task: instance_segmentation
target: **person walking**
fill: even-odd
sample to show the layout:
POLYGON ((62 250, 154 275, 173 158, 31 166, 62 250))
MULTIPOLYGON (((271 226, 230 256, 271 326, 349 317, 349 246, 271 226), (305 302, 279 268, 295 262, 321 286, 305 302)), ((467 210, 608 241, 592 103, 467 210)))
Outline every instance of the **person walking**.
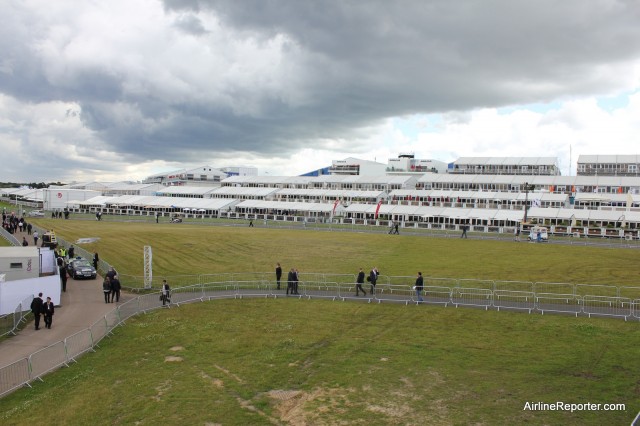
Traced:
POLYGON ((27 223, 27 233, 28 235, 32 235, 32 225, 31 223, 27 223))
POLYGON ((280 263, 277 263, 275 270, 276 276, 277 291, 278 290, 280 290, 280 284, 282 273, 282 269, 280 263))
POLYGON ((376 266, 375 268, 374 266, 370 272, 368 279, 370 283, 370 293, 371 295, 375 295, 375 290, 378 277, 379 273, 376 266))
POLYGON ((291 292, 292 296, 294 294, 293 290, 294 272, 295 272, 294 268, 290 268, 292 269, 288 272, 287 283, 287 288, 286 293, 288 296, 291 292))
POLYGON ((460 238, 467 238, 467 228, 468 228, 466 224, 461 225, 462 233, 460 238))
POLYGON ((161 295, 162 305, 165 306, 168 302, 170 305, 170 295, 171 297, 170 287, 166 280, 167 279, 164 279, 162 285, 162 291, 161 295))
POLYGON ((366 292, 362 286, 364 283, 365 277, 365 273, 364 273, 362 268, 360 268, 357 276, 356 283, 356 296, 359 296, 359 291, 362 291, 363 295, 366 295, 366 292))
POLYGON ((293 287, 294 293, 295 295, 299 295, 298 289, 299 279, 299 273, 298 269, 296 269, 294 270, 293 279, 293 287))
POLYGON ((42 298, 42 293, 39 293, 38 296, 33 299, 30 306, 32 312, 34 316, 35 322, 35 330, 39 330, 40 320, 40 316, 43 312, 44 304, 42 298))
POLYGON ((424 287, 422 273, 418 271, 417 276, 414 288, 415 289, 418 302, 423 302, 422 293, 424 287))
POLYGON ((394 226, 394 231, 395 229, 394 233, 397 235, 399 235, 399 224, 397 221, 394 226))
POLYGON ((97 272, 99 260, 99 256, 97 252, 95 252, 93 258, 93 265, 97 272))
POLYGON ((73 245, 70 245, 69 249, 68 250, 68 259, 72 260, 73 258, 74 260, 75 250, 75 249, 73 245))
POLYGON ((68 279, 67 274, 67 270, 63 261, 62 263, 59 267, 59 273, 61 281, 62 289, 63 292, 66 292, 67 280, 68 279))
POLYGON ((54 305, 50 297, 47 297, 46 301, 43 306, 43 311, 45 326, 46 328, 51 329, 52 322, 52 318, 54 314, 54 305))
POLYGON ((114 303, 114 299, 117 304, 119 301, 121 289, 121 284, 117 274, 115 275, 113 279, 111 279, 111 303, 114 303))
POLYGON ((39 236, 38 231, 34 231, 33 234, 34 244, 37 248, 38 238, 39 236))
POLYGON ((104 279, 103 284, 103 291, 104 295, 105 303, 109 303, 109 301, 111 290, 111 283, 110 279, 107 275, 104 279))

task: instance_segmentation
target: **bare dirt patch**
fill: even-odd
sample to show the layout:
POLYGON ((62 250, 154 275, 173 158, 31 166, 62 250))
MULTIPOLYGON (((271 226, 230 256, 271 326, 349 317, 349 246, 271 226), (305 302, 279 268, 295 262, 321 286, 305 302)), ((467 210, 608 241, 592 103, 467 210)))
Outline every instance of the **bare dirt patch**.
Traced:
POLYGON ((355 389, 349 389, 336 388, 332 389, 317 389, 311 392, 300 391, 296 390, 273 390, 268 392, 267 395, 274 400, 275 407, 275 411, 279 414, 280 420, 286 422, 291 425, 298 426, 317 424, 326 413, 343 411, 348 407, 353 406, 349 400, 349 394, 355 392, 355 389), (308 407, 313 401, 315 409, 311 410, 308 407))
POLYGON ((184 349, 184 347, 180 346, 174 346, 169 349, 169 350, 174 352, 183 351, 184 349))
POLYGON ((166 356, 165 358, 165 362, 182 362, 183 360, 183 358, 182 357, 174 356, 166 356))

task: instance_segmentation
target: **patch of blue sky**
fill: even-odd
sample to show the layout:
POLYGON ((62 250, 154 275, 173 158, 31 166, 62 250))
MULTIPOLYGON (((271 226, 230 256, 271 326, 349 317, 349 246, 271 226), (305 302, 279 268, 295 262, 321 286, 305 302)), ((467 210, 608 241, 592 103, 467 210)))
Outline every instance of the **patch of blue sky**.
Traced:
POLYGON ((497 113, 500 115, 509 115, 515 112, 524 110, 543 114, 554 110, 558 110, 562 107, 562 103, 557 101, 552 102, 544 103, 537 103, 521 105, 515 105, 497 108, 497 113))
POLYGON ((443 119, 441 114, 415 114, 413 115, 393 118, 391 122, 394 129, 400 132, 408 138, 411 139, 416 139, 420 133, 437 133, 442 131, 443 119))
POLYGON ((625 108, 628 106, 630 93, 629 92, 625 92, 612 96, 606 96, 596 98, 597 105, 604 110, 609 112, 613 111, 617 109, 625 108))

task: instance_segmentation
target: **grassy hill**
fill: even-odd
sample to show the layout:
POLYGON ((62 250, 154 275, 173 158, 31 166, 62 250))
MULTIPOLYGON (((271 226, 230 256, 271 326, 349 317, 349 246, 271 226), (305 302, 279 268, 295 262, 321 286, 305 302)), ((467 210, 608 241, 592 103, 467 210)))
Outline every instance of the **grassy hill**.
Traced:
MULTIPOLYGON (((449 308, 279 298, 206 302, 153 312, 129 320, 94 353, 84 356, 79 363, 46 377, 46 381, 0 399, 1 424, 25 424, 41 421, 43 414, 61 424, 353 424, 374 425, 399 424, 629 424, 640 408, 637 351, 640 341, 639 322, 449 308), (524 411, 525 402, 626 403, 626 411, 524 411)), ((215 226, 146 224, 51 220, 39 220, 69 240, 97 236, 101 240, 88 247, 129 275, 142 274, 142 245, 150 244, 154 251, 154 274, 170 275, 273 270, 276 261, 310 272, 352 273, 376 265, 387 275, 414 275, 418 269, 430 276, 628 285, 638 282, 637 251, 505 242, 365 234, 239 228, 215 226)))

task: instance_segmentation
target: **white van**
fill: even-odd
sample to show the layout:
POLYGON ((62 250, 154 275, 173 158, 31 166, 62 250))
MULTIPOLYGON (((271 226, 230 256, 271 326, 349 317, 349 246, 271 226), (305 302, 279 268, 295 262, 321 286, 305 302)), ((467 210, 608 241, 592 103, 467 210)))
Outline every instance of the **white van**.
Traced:
POLYGON ((534 226, 530 228, 528 237, 529 241, 536 242, 547 242, 548 240, 548 231, 546 227, 542 226, 534 226))

